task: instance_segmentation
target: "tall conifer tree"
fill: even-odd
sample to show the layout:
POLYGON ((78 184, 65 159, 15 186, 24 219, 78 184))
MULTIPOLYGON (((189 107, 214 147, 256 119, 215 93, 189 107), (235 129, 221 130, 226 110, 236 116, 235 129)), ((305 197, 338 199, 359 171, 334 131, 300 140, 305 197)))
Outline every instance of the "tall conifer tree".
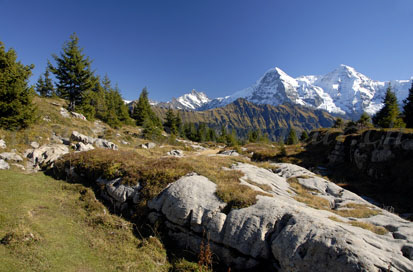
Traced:
POLYGON ((93 84, 93 73, 91 69, 91 60, 81 52, 84 50, 80 48, 78 44, 79 40, 75 33, 70 36, 70 40, 66 42, 63 47, 63 52, 61 52, 60 57, 56 55, 52 55, 57 65, 55 68, 49 61, 49 69, 55 74, 57 81, 57 91, 59 96, 68 100, 69 100, 69 110, 75 110, 76 106, 81 104, 84 93, 92 88, 93 84))
POLYGON ((6 50, 4 44, 0 41, 0 127, 8 129, 16 129, 25 128, 33 122, 35 114, 33 114, 35 109, 32 103, 32 94, 33 90, 28 87, 28 80, 31 75, 31 71, 34 67, 34 65, 25 66, 21 62, 17 61, 17 57, 16 52, 12 49, 6 50))
POLYGON ((286 144, 289 145, 297 144, 298 142, 298 140, 295 130, 291 128, 286 141, 286 144))
POLYGON ((400 117, 400 112, 399 107, 395 93, 391 89, 390 84, 387 89, 385 97, 383 101, 384 107, 378 112, 376 114, 373 118, 373 124, 380 127, 385 128, 401 127, 405 126, 402 119, 400 117))
POLYGON ((412 81, 412 85, 409 91, 408 97, 403 101, 404 103, 403 111, 404 117, 404 122, 406 123, 406 127, 411 128, 413 128, 413 83, 412 81))

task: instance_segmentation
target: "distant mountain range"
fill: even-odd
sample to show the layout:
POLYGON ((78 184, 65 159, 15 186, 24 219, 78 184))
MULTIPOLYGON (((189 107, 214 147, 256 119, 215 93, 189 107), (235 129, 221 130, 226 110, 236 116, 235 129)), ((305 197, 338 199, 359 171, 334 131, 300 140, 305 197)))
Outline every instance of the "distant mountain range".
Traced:
MULTIPOLYGON (((242 98, 240 98, 223 107, 210 109, 205 111, 181 110, 180 113, 183 122, 196 123, 205 123, 209 126, 218 130, 223 126, 236 130, 238 136, 243 137, 247 135, 249 130, 255 130, 259 129, 263 133, 268 133, 271 139, 275 140, 281 136, 285 137, 291 127, 299 132, 305 130, 309 131, 316 128, 325 127, 330 127, 333 125, 335 118, 325 111, 321 110, 313 109, 298 105, 290 104, 285 104, 277 106, 272 106, 267 104, 261 105, 256 105, 242 98)), ((155 107, 152 108, 160 117, 165 118, 167 110, 165 107, 155 107)))
POLYGON ((325 110, 331 114, 342 115, 348 118, 357 119, 364 111, 371 115, 375 114, 383 105, 382 102, 387 86, 390 83, 400 103, 407 97, 409 89, 411 85, 411 80, 394 80, 389 82, 377 81, 373 80, 358 72, 352 67, 344 65, 340 65, 339 67, 326 75, 318 76, 301 76, 297 78, 293 78, 277 67, 269 70, 254 84, 229 96, 212 99, 208 98, 204 93, 193 90, 191 92, 169 102, 153 103, 160 107, 199 111, 222 107, 227 105, 239 98, 243 98, 255 104, 267 104, 275 106, 287 103, 304 106, 315 109, 325 110))

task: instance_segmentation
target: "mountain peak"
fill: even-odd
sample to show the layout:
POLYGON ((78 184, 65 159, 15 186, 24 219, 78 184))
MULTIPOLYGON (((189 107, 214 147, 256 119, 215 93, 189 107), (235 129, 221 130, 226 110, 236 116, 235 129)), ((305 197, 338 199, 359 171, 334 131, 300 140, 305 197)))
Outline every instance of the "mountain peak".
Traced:
POLYGON ((173 98, 172 101, 159 103, 158 106, 166 108, 172 108, 190 110, 195 110, 199 108, 210 101, 210 100, 206 95, 205 93, 196 91, 197 90, 193 89, 190 92, 183 95, 177 98, 173 98))
POLYGON ((341 74, 345 74, 350 76, 361 77, 365 76, 356 71, 353 67, 343 64, 341 64, 338 68, 333 71, 333 73, 341 74))
POLYGON ((267 71, 264 75, 267 74, 275 74, 281 77, 283 77, 288 76, 289 78, 288 74, 286 74, 283 70, 278 67, 273 67, 275 68, 272 68, 268 70, 267 71))
MULTIPOLYGON (((385 89, 389 82, 375 81, 356 71, 353 67, 343 64, 341 64, 332 71, 324 75, 316 76, 303 76, 296 78, 290 76, 278 67, 274 67, 266 71, 263 75, 256 83, 251 86, 236 92, 229 96, 217 98, 210 100, 205 94, 194 89, 190 92, 170 102, 160 104, 179 109, 198 110, 202 110, 222 107, 231 103, 240 98, 247 99, 236 102, 241 105, 247 101, 257 104, 269 104, 275 106, 286 103, 290 103, 328 111, 335 114, 346 115, 350 118, 358 119, 363 111, 371 115, 375 113, 383 106, 382 99, 385 93, 385 89)), ((391 80, 399 102, 407 97, 408 91, 411 85, 411 81, 407 80, 391 80)))

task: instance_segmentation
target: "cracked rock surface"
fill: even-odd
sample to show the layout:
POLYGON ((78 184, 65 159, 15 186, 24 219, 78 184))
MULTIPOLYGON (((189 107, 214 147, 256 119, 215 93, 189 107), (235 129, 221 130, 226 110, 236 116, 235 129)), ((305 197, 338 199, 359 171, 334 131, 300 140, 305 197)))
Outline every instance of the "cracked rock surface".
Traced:
POLYGON ((241 182, 253 181, 252 188, 258 184, 266 184, 271 196, 257 196, 257 203, 247 208, 233 210, 226 214, 222 212, 226 204, 216 197, 216 185, 205 177, 195 174, 188 175, 171 184, 154 199, 148 203, 153 220, 162 220, 169 231, 169 236, 175 239, 180 246, 198 253, 200 244, 206 235, 209 239, 212 251, 225 263, 236 269, 246 269, 265 264, 269 271, 276 269, 280 271, 388 271, 413 271, 413 224, 393 214, 375 207, 360 197, 324 179, 301 167, 290 164, 276 164, 277 170, 274 172, 248 164, 238 164, 232 168, 244 172, 241 182), (316 209, 296 200, 296 196, 286 179, 295 177, 302 186, 309 189, 312 194, 330 200, 332 210, 316 209), (366 218, 341 217, 334 210, 346 209, 348 203, 366 206, 379 210, 379 214, 366 218), (384 234, 377 234, 368 229, 351 225, 355 222, 384 227, 389 231, 384 234))

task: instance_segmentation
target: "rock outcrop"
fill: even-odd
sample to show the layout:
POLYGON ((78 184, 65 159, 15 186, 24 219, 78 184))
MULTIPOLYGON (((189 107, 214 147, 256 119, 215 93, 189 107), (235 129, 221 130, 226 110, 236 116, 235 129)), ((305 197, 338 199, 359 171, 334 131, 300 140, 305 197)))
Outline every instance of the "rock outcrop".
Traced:
POLYGON ((66 118, 70 118, 70 114, 69 113, 65 108, 61 107, 60 109, 60 113, 62 117, 66 118))
MULTIPOLYGON (((175 246, 199 254, 201 243, 208 243, 213 253, 219 261, 235 270, 256 269, 263 271, 391 271, 413 271, 413 223, 403 219, 396 215, 376 207, 352 192, 348 191, 301 167, 291 164, 273 164, 270 170, 245 163, 238 163, 231 168, 243 173, 240 183, 260 192, 265 192, 266 196, 258 194, 256 203, 246 208, 228 210, 228 204, 217 197, 217 185, 207 178, 194 173, 189 174, 168 185, 161 193, 147 203, 149 211, 147 219, 152 223, 162 226, 168 236, 175 241, 175 246)), ((108 200, 117 212, 133 215, 143 198, 140 194, 143 187, 138 182, 134 187, 123 183, 121 178, 110 180, 99 179, 95 181, 98 185, 101 196, 108 200)), ((68 167, 66 174, 81 177, 83 173, 75 173, 76 169, 68 167)))
MULTIPOLYGON (((106 199, 111 202, 114 207, 119 210, 123 211, 129 207, 131 207, 139 202, 139 191, 141 187, 140 184, 133 186, 128 186, 121 184, 121 179, 119 178, 112 180, 107 180, 99 178, 96 182, 100 185, 105 187, 101 191, 101 195, 106 199)), ((133 212, 133 208, 131 208, 130 212, 133 212)))
POLYGON ((23 160, 21 156, 13 152, 2 152, 4 153, 0 153, 0 159, 2 159, 6 161, 13 162, 22 162, 23 160))
POLYGON ((83 151, 87 151, 95 149, 93 146, 94 145, 89 144, 85 144, 82 142, 78 142, 75 146, 76 151, 82 152, 83 151))
POLYGON ((196 175, 185 176, 169 186, 156 198, 147 204, 153 211, 150 217, 154 220, 160 220, 168 228, 170 236, 175 239, 180 246, 198 252, 205 233, 208 236, 212 250, 220 260, 237 269, 253 268, 259 264, 267 264, 267 270, 274 269, 285 271, 385 271, 389 268, 393 271, 411 271, 413 267, 411 252, 413 240, 413 224, 384 210, 380 210, 356 195, 320 177, 301 167, 289 164, 278 164, 277 174, 248 164, 239 164, 233 168, 242 171, 245 175, 243 182, 253 181, 252 186, 259 184, 269 186, 268 192, 274 197, 259 196, 256 204, 246 208, 233 210, 226 214, 222 212, 226 204, 216 197, 216 185, 204 177, 196 175), (331 207, 324 209, 315 209, 300 201, 298 193, 293 193, 288 181, 294 178, 312 195, 329 201, 331 207), (377 214, 367 218, 343 217, 339 211, 346 210, 354 206, 378 210, 377 214), (377 234, 368 230, 366 226, 382 227, 387 233, 377 234))
POLYGON ((112 142, 109 141, 105 139, 96 138, 89 136, 87 136, 76 131, 73 131, 71 135, 71 140, 74 141, 81 142, 86 145, 90 145, 94 144, 96 147, 101 148, 109 149, 118 150, 118 146, 112 142))
POLYGON ((156 144, 152 142, 148 142, 148 143, 143 144, 142 143, 141 148, 146 149, 151 149, 157 146, 156 145, 156 144))
POLYGON ((69 150, 67 146, 62 144, 48 144, 42 146, 37 149, 32 149, 26 150, 25 154, 26 154, 27 158, 29 158, 32 163, 33 167, 39 167, 52 166, 55 161, 59 158, 65 154, 69 153, 69 150))
POLYGON ((239 156, 239 153, 237 151, 233 150, 225 150, 221 151, 217 154, 228 156, 239 156))
POLYGON ((83 114, 74 112, 71 112, 71 115, 76 118, 83 120, 87 121, 85 120, 87 120, 85 116, 83 114))

